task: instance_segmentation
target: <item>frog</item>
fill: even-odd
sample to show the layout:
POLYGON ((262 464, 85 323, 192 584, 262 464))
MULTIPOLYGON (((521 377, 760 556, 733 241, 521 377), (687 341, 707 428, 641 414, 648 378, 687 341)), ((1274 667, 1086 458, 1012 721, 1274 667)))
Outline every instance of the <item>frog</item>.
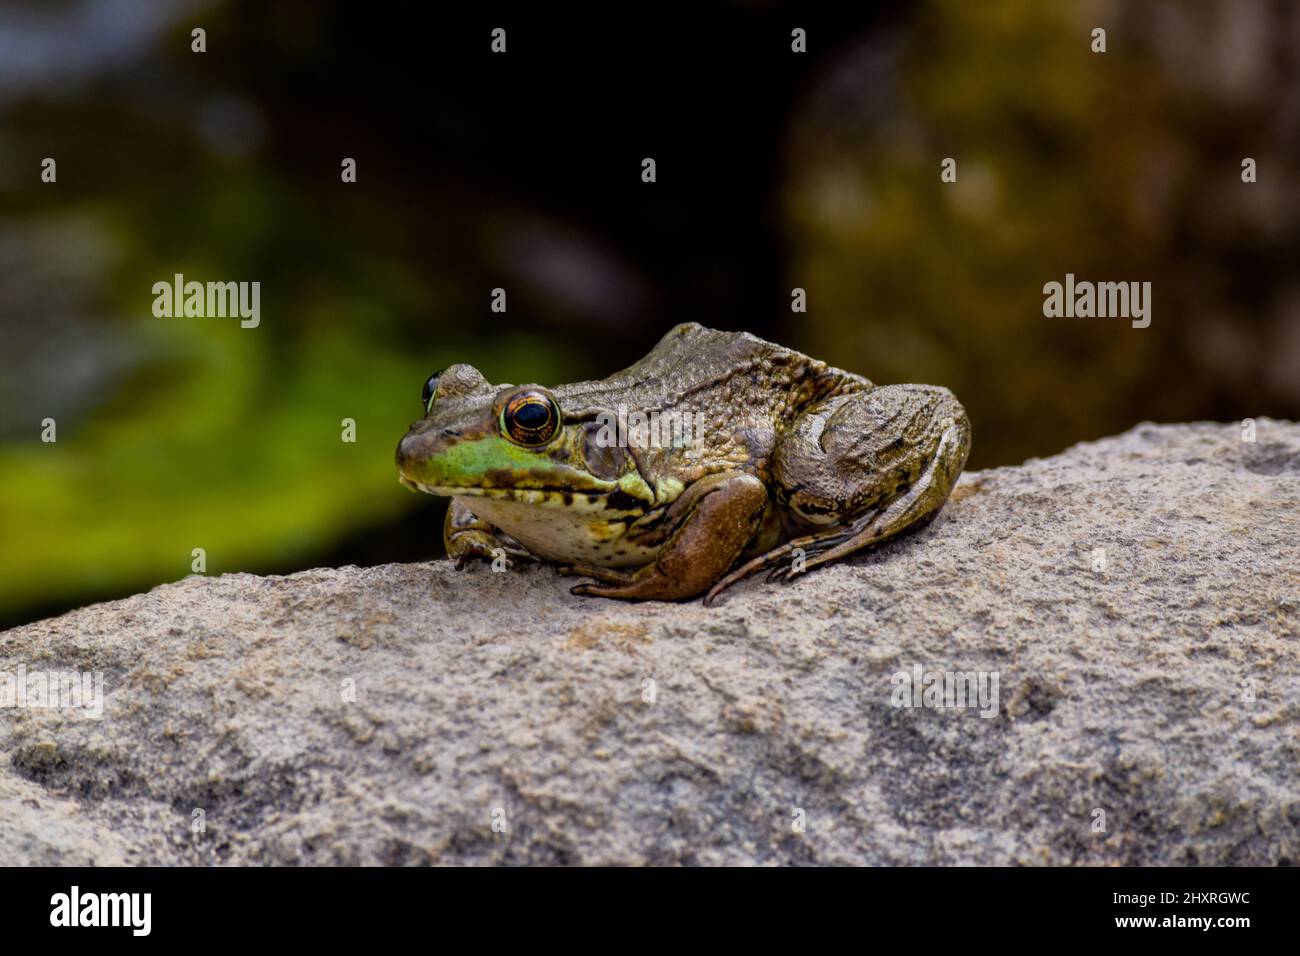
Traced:
POLYGON ((753 574, 784 582, 931 522, 947 500, 968 458, 972 431, 966 411, 945 386, 877 383, 743 331, 723 331, 688 322, 672 328, 643 359, 604 379, 559 386, 492 384, 471 364, 454 364, 427 378, 421 393, 424 418, 411 424, 395 451, 399 481, 411 490, 451 498, 442 531, 446 552, 459 569, 478 558, 498 562, 497 569, 539 560, 586 579, 571 588, 573 594, 617 599, 716 602, 724 591, 753 574))

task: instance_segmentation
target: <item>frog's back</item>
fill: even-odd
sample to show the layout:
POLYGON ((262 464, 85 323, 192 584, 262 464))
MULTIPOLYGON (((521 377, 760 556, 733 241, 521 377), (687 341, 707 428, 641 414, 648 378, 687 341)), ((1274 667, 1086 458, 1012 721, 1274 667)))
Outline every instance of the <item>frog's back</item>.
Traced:
POLYGON ((671 329, 649 354, 631 366, 602 380, 574 384, 556 390, 563 408, 610 408, 620 405, 647 411, 658 409, 702 410, 730 408, 735 413, 776 417, 792 413, 828 395, 872 387, 867 379, 832 367, 793 350, 763 340, 749 333, 714 330, 695 323, 683 323, 671 329))

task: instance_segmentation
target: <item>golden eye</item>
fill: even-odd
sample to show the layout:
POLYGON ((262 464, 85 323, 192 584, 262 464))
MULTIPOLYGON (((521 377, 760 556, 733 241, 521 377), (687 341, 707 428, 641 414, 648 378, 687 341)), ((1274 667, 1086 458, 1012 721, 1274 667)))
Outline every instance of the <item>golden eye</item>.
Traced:
POLYGON ((509 440, 524 446, 534 447, 546 444, 558 431, 560 424, 560 411, 553 399, 545 393, 533 389, 519 393, 508 400, 501 413, 501 431, 509 440))

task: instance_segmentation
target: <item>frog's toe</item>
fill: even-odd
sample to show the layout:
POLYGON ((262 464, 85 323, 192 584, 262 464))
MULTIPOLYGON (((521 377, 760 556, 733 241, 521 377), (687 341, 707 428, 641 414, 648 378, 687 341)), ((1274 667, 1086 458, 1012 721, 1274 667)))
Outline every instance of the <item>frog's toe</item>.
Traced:
POLYGON ((706 607, 711 607, 716 605, 721 595, 740 579, 729 575, 714 584, 705 595, 701 603, 706 607))
POLYGON ((630 583, 621 579, 604 579, 607 583, 586 582, 576 585, 569 590, 571 594, 582 596, 595 596, 621 598, 630 596, 626 593, 630 586, 630 583))
POLYGON ((493 562, 502 558, 506 567, 512 570, 520 563, 536 563, 539 559, 534 555, 521 547, 508 545, 494 541, 490 545, 475 543, 461 546, 452 556, 456 570, 461 571, 473 561, 493 562))
MULTIPOLYGON (((455 571, 462 571, 474 564, 478 562, 490 562, 494 560, 494 556, 489 553, 470 552, 466 551, 455 557, 454 562, 455 571)), ((505 567, 513 569, 514 565, 511 559, 507 556, 505 559, 505 567)))
MULTIPOLYGON (((627 584, 631 579, 631 575, 625 572, 588 564, 574 564, 558 568, 560 574, 567 576, 580 576, 591 577, 603 582, 619 584, 627 584)), ((576 588, 571 590, 571 593, 577 593, 576 588)), ((583 587, 586 585, 579 585, 576 587, 583 587)))

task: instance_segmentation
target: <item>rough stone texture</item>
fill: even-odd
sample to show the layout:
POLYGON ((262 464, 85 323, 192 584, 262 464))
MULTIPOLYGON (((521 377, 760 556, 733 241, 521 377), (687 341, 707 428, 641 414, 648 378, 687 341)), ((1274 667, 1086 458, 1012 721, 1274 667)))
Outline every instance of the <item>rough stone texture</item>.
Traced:
POLYGON ((783 586, 748 581, 712 610, 695 603, 634 605, 569 595, 570 581, 543 567, 503 575, 436 564, 314 570, 286 577, 196 577, 0 634, 0 668, 103 670, 107 697, 102 721, 35 708, 0 710, 0 863, 780 863, 1271 864, 1300 862, 1300 425, 1260 419, 1254 445, 1233 425, 1146 426, 1019 467, 968 474, 936 522, 886 547, 783 586), (999 672, 999 713, 892 707, 892 674, 912 669, 999 672), (493 832, 493 808, 503 808, 509 833, 493 832), (206 833, 191 834, 193 810, 206 813, 206 833), (806 833, 793 832, 794 807, 806 814, 806 833), (1094 810, 1105 810, 1105 833, 1093 833, 1094 810), (356 702, 343 699, 343 680, 355 680, 356 702), (656 681, 656 700, 642 700, 646 680, 656 681))

